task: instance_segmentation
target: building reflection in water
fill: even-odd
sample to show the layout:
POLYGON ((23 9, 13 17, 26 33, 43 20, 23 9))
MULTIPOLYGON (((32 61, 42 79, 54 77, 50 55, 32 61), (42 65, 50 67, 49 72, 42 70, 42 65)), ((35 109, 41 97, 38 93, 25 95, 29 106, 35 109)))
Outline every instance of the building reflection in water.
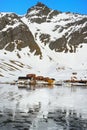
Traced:
POLYGON ((42 84, 30 85, 18 84, 18 88, 21 89, 34 90, 40 88, 49 88, 51 89, 55 86, 53 85, 48 84, 50 85, 48 85, 44 84, 46 85, 42 84))

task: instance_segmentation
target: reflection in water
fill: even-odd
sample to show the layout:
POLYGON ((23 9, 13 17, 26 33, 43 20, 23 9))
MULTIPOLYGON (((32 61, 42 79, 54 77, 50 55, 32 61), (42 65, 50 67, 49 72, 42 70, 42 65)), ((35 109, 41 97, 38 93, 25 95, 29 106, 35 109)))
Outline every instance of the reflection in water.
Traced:
POLYGON ((18 88, 21 89, 19 88, 24 89, 28 89, 26 90, 30 89, 28 90, 34 90, 38 88, 53 88, 55 86, 51 84, 48 85, 44 84, 46 85, 42 84, 30 85, 18 84, 18 88))
POLYGON ((43 130, 48 128, 49 129, 54 130, 58 130, 56 129, 61 130, 86 130, 87 128, 87 119, 83 119, 81 114, 78 114, 78 116, 76 112, 71 110, 67 111, 66 109, 57 109, 51 112, 48 112, 48 113, 47 117, 45 117, 37 119, 39 121, 35 122, 34 121, 33 127, 30 129, 35 130, 43 130), (37 127, 34 127, 35 126, 37 127))
POLYGON ((71 92, 76 92, 76 86, 71 86, 71 92))
POLYGON ((86 130, 87 126, 87 119, 83 119, 81 114, 79 113, 78 115, 76 111, 71 110, 67 111, 66 109, 62 110, 63 109, 57 109, 59 110, 55 110, 54 112, 49 112, 48 115, 48 119, 54 120, 56 122, 58 129, 60 127, 65 130, 84 130, 82 129, 86 130))
POLYGON ((29 86, 21 87, 6 85, 0 85, 0 130, 87 130, 87 89, 85 86, 84 89, 78 86, 79 87, 54 86, 46 86, 48 85, 42 86, 29 86))
POLYGON ((35 109, 34 108, 29 110, 27 113, 19 111, 16 111, 14 115, 13 111, 10 109, 5 109, 3 113, 0 110, 0 128, 3 130, 30 130, 28 129, 33 130, 42 130, 50 128, 50 129, 55 130, 58 128, 59 130, 63 129, 64 130, 86 130, 87 128, 87 119, 83 119, 81 114, 77 114, 76 111, 72 111, 72 110, 67 111, 66 109, 57 109, 53 111, 48 112, 48 115, 47 116, 43 115, 43 116, 39 118, 38 114, 40 111, 39 107, 35 109))
MULTIPOLYGON (((4 109, 3 112, 0 112, 0 128, 3 130, 20 130, 18 129, 23 130, 29 130, 30 127, 34 118, 36 118, 37 113, 37 109, 36 109, 32 108, 34 109, 29 109, 29 111, 28 112, 24 112, 19 110, 17 110, 14 112, 10 109, 4 109)), ((39 108, 38 109, 39 111, 39 108)))

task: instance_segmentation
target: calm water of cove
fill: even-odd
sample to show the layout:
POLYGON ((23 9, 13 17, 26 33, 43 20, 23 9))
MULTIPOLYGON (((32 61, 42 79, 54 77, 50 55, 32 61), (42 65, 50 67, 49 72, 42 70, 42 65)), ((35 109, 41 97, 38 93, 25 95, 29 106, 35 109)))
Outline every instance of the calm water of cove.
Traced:
POLYGON ((7 85, 1 84, 0 87, 0 130, 87 130, 87 87, 74 86, 72 87, 66 85, 62 86, 48 86, 44 87, 40 86, 36 88, 28 86, 25 88, 18 88, 18 86, 14 85, 7 85))

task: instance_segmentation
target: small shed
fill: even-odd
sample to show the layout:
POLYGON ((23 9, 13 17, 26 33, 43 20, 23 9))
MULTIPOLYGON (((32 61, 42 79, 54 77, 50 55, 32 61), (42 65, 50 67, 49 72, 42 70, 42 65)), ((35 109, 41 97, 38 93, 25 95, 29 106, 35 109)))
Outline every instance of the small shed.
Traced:
POLYGON ((28 77, 18 77, 18 84, 29 84, 30 80, 28 77))

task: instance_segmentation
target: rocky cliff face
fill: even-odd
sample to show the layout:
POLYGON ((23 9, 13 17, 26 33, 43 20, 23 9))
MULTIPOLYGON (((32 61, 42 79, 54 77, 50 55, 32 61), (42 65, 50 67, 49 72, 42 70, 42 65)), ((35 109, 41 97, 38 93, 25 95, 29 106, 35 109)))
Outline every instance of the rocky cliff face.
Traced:
POLYGON ((30 50, 30 52, 36 51, 35 52, 36 55, 41 55, 41 52, 39 47, 37 43, 35 42, 33 37, 32 34, 27 26, 22 22, 20 17, 15 14, 0 14, 0 49, 4 49, 8 51, 12 51, 11 52, 15 50, 16 49, 20 50, 19 51, 23 48, 24 48, 28 46, 30 50))
POLYGON ((76 14, 70 13, 63 13, 59 11, 49 9, 48 7, 41 3, 36 3, 38 4, 28 10, 26 16, 27 20, 28 18, 29 23, 36 23, 37 31, 36 29, 35 36, 38 35, 40 40, 44 45, 49 44, 49 48, 58 52, 63 52, 61 51, 68 52, 76 52, 76 48, 77 48, 79 44, 86 43, 87 43, 87 16, 83 15, 76 14), (54 33, 54 38, 52 34, 52 33, 54 33), (43 31, 45 28, 46 30, 47 31, 43 31), (45 25, 47 28, 47 29, 44 27, 45 25), (43 28, 43 30, 41 29, 43 28))
POLYGON ((26 15, 22 17, 20 17, 13 13, 11 14, 0 14, 0 49, 2 49, 4 48, 9 51, 13 51, 15 48, 15 47, 19 50, 27 46, 30 48, 30 52, 36 51, 35 54, 40 55, 41 55, 41 51, 38 45, 37 40, 35 42, 35 40, 39 35, 39 39, 44 45, 49 44, 49 48, 58 52, 62 52, 62 51, 66 52, 70 51, 71 52, 75 52, 78 45, 83 43, 87 43, 87 16, 76 14, 68 13, 64 13, 54 10, 49 9, 47 6, 39 2, 38 4, 34 6, 29 9, 28 10, 26 15), (31 23, 37 29, 33 38, 33 30, 30 31, 29 27, 30 29, 31 23), (27 23, 28 24, 22 20, 25 16, 27 23), (36 27, 35 25, 36 22, 36 27))
POLYGON ((51 18, 54 16, 55 16, 60 13, 60 12, 53 10, 49 9, 47 6, 42 3, 38 2, 37 5, 33 6, 32 8, 28 9, 26 16, 30 21, 31 22, 35 22, 40 24, 44 22, 50 22, 51 18))

